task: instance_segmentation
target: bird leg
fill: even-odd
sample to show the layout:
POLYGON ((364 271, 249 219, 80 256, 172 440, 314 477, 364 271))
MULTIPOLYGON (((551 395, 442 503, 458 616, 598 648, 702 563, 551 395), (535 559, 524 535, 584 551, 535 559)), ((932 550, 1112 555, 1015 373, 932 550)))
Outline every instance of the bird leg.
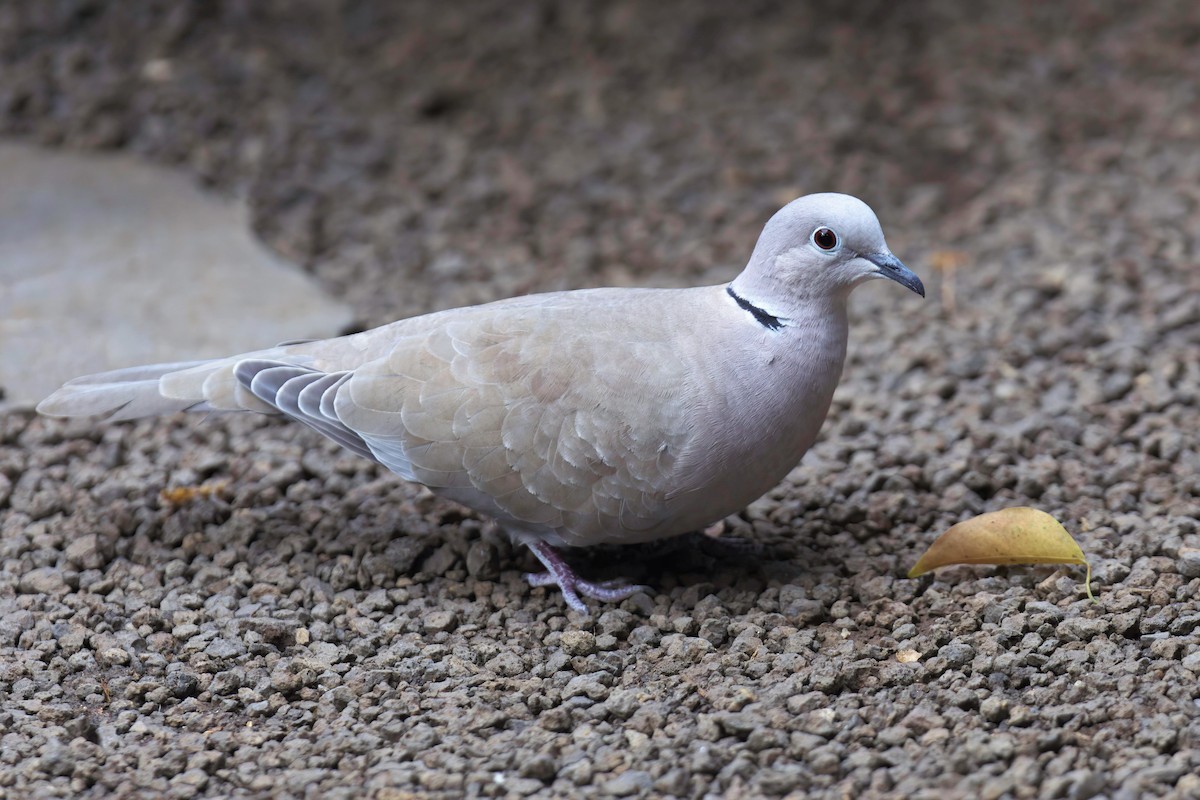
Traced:
POLYGON ((584 615, 588 615, 588 608, 579 595, 606 602, 616 602, 627 598, 647 587, 614 581, 592 582, 580 578, 554 547, 542 542, 527 545, 548 571, 544 573, 527 573, 525 577, 529 584, 534 587, 555 585, 559 587, 568 606, 584 615))

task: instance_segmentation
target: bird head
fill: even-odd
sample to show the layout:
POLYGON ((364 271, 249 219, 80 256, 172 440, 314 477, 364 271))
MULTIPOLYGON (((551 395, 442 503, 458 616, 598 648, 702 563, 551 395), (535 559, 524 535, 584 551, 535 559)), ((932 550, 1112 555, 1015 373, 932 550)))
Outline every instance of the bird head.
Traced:
POLYGON ((746 268, 734 283, 735 288, 762 297, 763 293, 786 306, 788 300, 814 299, 823 296, 844 297, 856 286, 870 279, 884 278, 897 282, 924 297, 925 291, 922 281, 889 250, 876 214, 861 200, 845 194, 823 193, 804 196, 787 204, 767 222, 746 268))

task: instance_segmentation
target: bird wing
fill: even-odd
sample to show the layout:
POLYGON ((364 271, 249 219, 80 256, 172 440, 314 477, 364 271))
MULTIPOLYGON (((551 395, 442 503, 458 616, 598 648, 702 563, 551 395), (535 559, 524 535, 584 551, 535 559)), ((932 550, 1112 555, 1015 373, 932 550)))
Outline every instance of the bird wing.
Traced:
POLYGON ((603 302, 604 295, 563 303, 551 296, 542 304, 484 307, 442 318, 442 323, 400 338, 386 355, 368 362, 323 387, 317 410, 362 441, 375 458, 402 477, 445 490, 454 498, 522 526, 555 529, 568 545, 626 540, 662 521, 674 461, 690 436, 686 400, 688 372, 668 326, 654 318, 654 300, 644 295, 634 300, 624 293, 618 305, 603 302))

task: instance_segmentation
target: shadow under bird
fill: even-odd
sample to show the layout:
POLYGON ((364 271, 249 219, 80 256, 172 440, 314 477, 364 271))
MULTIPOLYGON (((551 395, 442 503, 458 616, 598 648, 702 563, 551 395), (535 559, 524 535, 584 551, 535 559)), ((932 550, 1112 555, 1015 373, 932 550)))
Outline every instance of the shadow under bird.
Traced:
POLYGON ((826 416, 843 367, 847 343, 847 299, 853 288, 872 278, 888 278, 924 296, 921 280, 889 251, 877 217, 863 201, 843 194, 813 194, 789 203, 768 221, 744 270, 729 284, 683 289, 594 289, 531 295, 405 319, 368 331, 332 339, 289 344, 223 359, 136 367, 73 379, 37 406, 41 413, 54 416, 106 415, 114 421, 181 411, 243 410, 285 415, 438 494, 493 517, 514 540, 528 546, 548 571, 527 577, 533 585, 558 585, 571 609, 587 613, 581 595, 607 602, 623 599, 642 587, 583 580, 561 556, 562 548, 648 542, 693 532, 742 509, 781 481, 812 445, 826 416))

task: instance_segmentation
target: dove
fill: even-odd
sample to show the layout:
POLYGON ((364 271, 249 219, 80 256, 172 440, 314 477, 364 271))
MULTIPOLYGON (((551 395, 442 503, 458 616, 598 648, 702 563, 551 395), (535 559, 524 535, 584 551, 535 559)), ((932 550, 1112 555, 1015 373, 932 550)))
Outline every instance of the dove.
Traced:
POLYGON ((852 195, 822 193, 795 199, 769 218, 744 269, 730 283, 690 288, 600 288, 529 295, 403 319, 374 329, 332 339, 295 342, 227 358, 134 367, 73 379, 40 403, 37 410, 51 416, 105 416, 119 420, 183 411, 248 411, 285 415, 398 475, 494 519, 515 542, 527 546, 547 570, 526 576, 533 586, 558 586, 569 608, 588 614, 583 597, 613 603, 645 588, 618 582, 591 582, 578 575, 562 554, 571 548, 641 543, 689 534, 739 511, 779 483, 815 442, 843 370, 848 338, 847 298, 855 287, 874 278, 887 278, 923 296, 923 283, 889 249, 874 211, 852 195))

